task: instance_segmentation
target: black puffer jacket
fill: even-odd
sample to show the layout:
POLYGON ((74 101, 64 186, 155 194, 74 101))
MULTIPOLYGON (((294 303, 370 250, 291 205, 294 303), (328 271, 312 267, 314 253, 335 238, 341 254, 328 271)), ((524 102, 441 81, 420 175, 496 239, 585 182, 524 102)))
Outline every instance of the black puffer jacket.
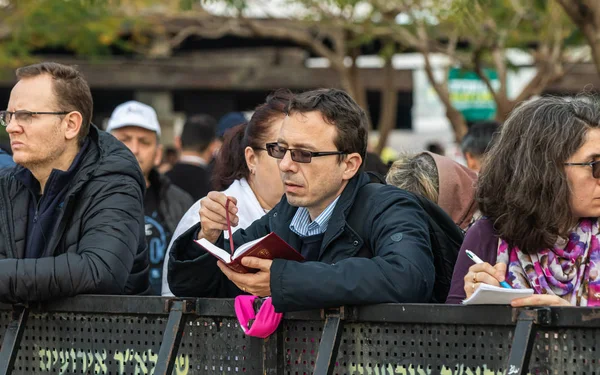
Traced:
POLYGON ((27 234, 27 219, 30 196, 28 191, 13 175, 23 167, 17 167, 10 173, 0 176, 0 302, 11 303, 40 301, 83 294, 144 294, 148 292, 148 255, 145 244, 143 202, 145 182, 136 159, 123 144, 110 135, 92 126, 89 135, 91 142, 78 170, 71 182, 59 217, 48 241, 47 251, 52 256, 36 259, 23 259, 27 234))
POLYGON ((150 173, 149 178, 151 186, 156 186, 159 191, 159 205, 158 210, 164 219, 164 223, 170 233, 174 233, 180 220, 187 211, 194 203, 192 197, 182 189, 174 185, 167 176, 153 169, 150 173))

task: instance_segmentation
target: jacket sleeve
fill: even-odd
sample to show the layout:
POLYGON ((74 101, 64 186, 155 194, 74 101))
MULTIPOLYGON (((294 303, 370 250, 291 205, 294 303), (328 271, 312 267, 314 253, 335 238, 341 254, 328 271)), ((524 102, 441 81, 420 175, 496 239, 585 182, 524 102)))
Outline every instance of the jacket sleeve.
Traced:
POLYGON ((36 259, 0 259, 0 300, 7 303, 20 303, 47 300, 53 298, 74 296, 80 294, 123 294, 141 242, 145 239, 140 237, 144 225, 143 216, 143 194, 140 185, 131 178, 120 177, 118 181, 97 181, 100 189, 89 196, 76 198, 94 200, 83 214, 81 225, 81 236, 77 244, 76 251, 68 251, 55 257, 47 257, 36 259))
POLYGON ((459 304, 467 297, 464 288, 464 278, 470 267, 475 263, 467 256, 465 250, 470 249, 485 262, 495 265, 497 256, 498 238, 495 234, 493 228, 493 224, 489 219, 483 218, 478 221, 468 230, 458 255, 454 270, 449 293, 446 302, 448 304, 459 304))
MULTIPOLYGON (((169 255, 168 274, 167 278, 171 292, 176 296, 187 297, 231 298, 243 293, 235 284, 228 280, 218 267, 216 258, 204 250, 194 242, 200 228, 201 224, 197 223, 173 242, 169 255)), ((244 243, 263 236, 269 233, 269 216, 265 215, 247 228, 236 231, 233 236, 235 245, 240 245, 244 243)), ((229 250, 229 242, 225 240, 222 234, 215 244, 225 250, 229 250)))
POLYGON ((368 238, 369 246, 374 252, 374 258, 349 257, 330 265, 322 262, 308 262, 300 263, 278 259, 273 262, 271 269, 271 288, 273 303, 278 312, 351 305, 386 303, 412 303, 427 302, 431 299, 435 275, 426 214, 414 199, 405 194, 391 193, 377 194, 369 198, 374 201, 366 206, 372 208, 363 221, 368 238))

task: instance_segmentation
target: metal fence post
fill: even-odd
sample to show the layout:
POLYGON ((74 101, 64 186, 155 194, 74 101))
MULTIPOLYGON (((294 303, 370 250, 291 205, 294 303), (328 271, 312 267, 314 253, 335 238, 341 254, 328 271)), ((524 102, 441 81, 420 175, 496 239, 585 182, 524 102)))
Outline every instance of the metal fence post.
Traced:
POLYGON ((341 340, 343 324, 342 322, 345 318, 345 307, 340 307, 339 309, 335 309, 323 312, 325 316, 325 322, 318 351, 313 374, 317 375, 332 374, 335 367, 336 361, 341 340))
POLYGON ((522 310, 517 310, 517 322, 516 326, 508 363, 505 375, 526 375, 529 370, 529 364, 533 346, 537 330, 537 325, 547 325, 551 323, 551 311, 548 307, 522 310))
POLYGON ((0 375, 8 375, 12 373, 12 368, 18 352, 23 333, 27 320, 29 310, 26 306, 18 305, 14 305, 12 313, 12 319, 7 328, 5 334, 0 351, 0 375))
POLYGON ((283 332, 281 326, 273 334, 266 338, 263 342, 263 374, 268 375, 278 375, 284 372, 283 332))
POLYGON ((167 300, 167 308, 169 311, 169 316, 166 327, 163 334, 163 337, 154 372, 155 375, 171 375, 174 367, 175 362, 185 326, 185 314, 193 312, 194 308, 194 302, 189 300, 167 300))

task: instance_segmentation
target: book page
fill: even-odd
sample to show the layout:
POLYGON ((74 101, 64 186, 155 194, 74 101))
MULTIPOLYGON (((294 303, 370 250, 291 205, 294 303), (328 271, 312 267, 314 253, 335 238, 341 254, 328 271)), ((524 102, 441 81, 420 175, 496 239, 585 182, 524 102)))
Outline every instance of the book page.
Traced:
POLYGON ((255 244, 264 239, 267 236, 263 236, 263 237, 257 239, 246 243, 240 246, 236 249, 232 258, 233 259, 235 259, 242 255, 255 244))
POLYGON ((210 252, 226 263, 230 263, 231 262, 231 258, 230 254, 226 251, 213 244, 207 240, 203 238, 196 242, 210 252))
POLYGON ((481 284, 471 296, 471 297, 463 301, 463 305, 479 305, 483 304, 502 305, 509 305, 512 300, 530 296, 534 293, 533 289, 511 289, 493 286, 488 284, 481 284))

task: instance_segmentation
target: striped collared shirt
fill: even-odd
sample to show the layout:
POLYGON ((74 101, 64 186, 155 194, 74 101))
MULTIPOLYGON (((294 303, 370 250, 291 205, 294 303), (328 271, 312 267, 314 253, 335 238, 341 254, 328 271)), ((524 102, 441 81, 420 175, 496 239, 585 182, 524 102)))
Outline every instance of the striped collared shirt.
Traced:
POLYGON ((298 209, 289 227, 292 231, 302 237, 312 236, 324 233, 328 227, 328 223, 331 217, 337 202, 339 199, 339 195, 315 220, 311 222, 308 210, 304 206, 298 209))

